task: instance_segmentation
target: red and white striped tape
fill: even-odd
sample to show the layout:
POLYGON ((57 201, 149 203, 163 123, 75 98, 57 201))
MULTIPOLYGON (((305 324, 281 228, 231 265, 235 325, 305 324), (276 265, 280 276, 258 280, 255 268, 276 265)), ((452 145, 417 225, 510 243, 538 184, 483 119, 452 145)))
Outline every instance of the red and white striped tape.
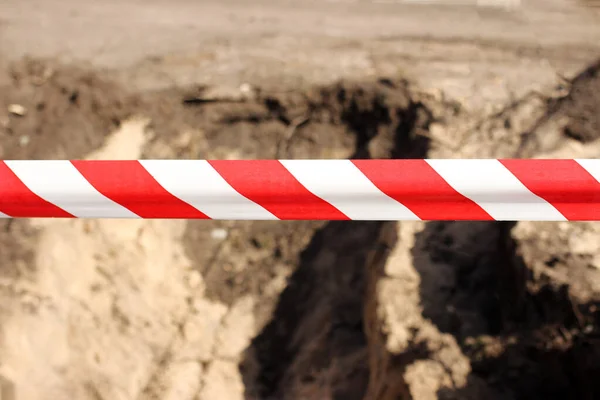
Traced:
POLYGON ((168 218, 250 220, 545 220, 600 220, 600 160, 512 160, 477 160, 221 160, 61 161, 0 161, 0 217, 168 218))

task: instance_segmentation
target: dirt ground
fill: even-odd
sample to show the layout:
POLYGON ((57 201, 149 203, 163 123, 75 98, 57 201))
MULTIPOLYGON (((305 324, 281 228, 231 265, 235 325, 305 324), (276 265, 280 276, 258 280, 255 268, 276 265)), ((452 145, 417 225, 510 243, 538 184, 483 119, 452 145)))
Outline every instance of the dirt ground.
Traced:
MULTIPOLYGON (((33 220, 0 221, 0 399, 164 400, 445 399, 600 399, 600 227, 597 223, 379 222, 268 222, 153 220, 33 220)), ((393 2, 234 1, 212 2, 145 0, 93 2, 4 0, 0 6, 0 157, 5 159, 272 158, 369 158, 600 157, 600 15, 591 2, 524 0, 519 7, 428 6, 393 2)))

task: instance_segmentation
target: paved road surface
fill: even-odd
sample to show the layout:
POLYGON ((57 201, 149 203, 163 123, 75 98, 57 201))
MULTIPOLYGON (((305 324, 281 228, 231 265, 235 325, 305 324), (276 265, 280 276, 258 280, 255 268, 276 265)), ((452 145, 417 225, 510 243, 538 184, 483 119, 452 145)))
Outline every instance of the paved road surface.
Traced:
POLYGON ((121 71, 125 79, 134 84, 144 86, 230 81, 237 83, 247 79, 269 81, 275 75, 304 82, 325 81, 341 77, 401 73, 412 73, 427 86, 439 87, 464 97, 456 87, 471 84, 460 81, 460 77, 496 75, 518 89, 527 85, 531 78, 575 71, 600 52, 600 11, 583 7, 574 0, 522 0, 522 5, 512 11, 491 7, 422 5, 402 1, 332 0, 328 1, 306 0, 114 0, 93 1, 71 0, 3 0, 0 4, 0 54, 6 60, 14 60, 26 55, 84 61, 121 71))

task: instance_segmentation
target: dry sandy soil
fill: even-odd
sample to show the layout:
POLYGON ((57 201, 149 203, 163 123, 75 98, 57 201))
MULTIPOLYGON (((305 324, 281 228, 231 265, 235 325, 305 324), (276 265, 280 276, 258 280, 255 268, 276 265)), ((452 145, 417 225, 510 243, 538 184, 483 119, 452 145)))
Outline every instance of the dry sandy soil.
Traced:
MULTIPOLYGON (((597 223, 347 222, 296 222, 56 220, 8 220, 0 223, 0 399, 162 400, 445 399, 600 399, 600 227, 597 223)), ((129 0, 125 1, 3 0, 0 4, 0 157, 5 159, 108 158, 277 158, 600 157, 600 14, 591 1, 525 0, 516 8, 482 6, 416 5, 401 1, 255 1, 129 0)))

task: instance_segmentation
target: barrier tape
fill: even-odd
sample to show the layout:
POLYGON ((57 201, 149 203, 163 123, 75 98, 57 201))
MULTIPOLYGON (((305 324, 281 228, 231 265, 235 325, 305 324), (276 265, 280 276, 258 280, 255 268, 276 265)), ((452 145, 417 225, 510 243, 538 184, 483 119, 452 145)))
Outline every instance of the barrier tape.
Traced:
POLYGON ((85 218, 169 218, 247 220, 540 220, 552 221, 600 220, 600 160, 584 159, 540 160, 494 159, 462 160, 210 160, 52 161, 0 161, 0 216, 18 218, 30 217, 85 218))

